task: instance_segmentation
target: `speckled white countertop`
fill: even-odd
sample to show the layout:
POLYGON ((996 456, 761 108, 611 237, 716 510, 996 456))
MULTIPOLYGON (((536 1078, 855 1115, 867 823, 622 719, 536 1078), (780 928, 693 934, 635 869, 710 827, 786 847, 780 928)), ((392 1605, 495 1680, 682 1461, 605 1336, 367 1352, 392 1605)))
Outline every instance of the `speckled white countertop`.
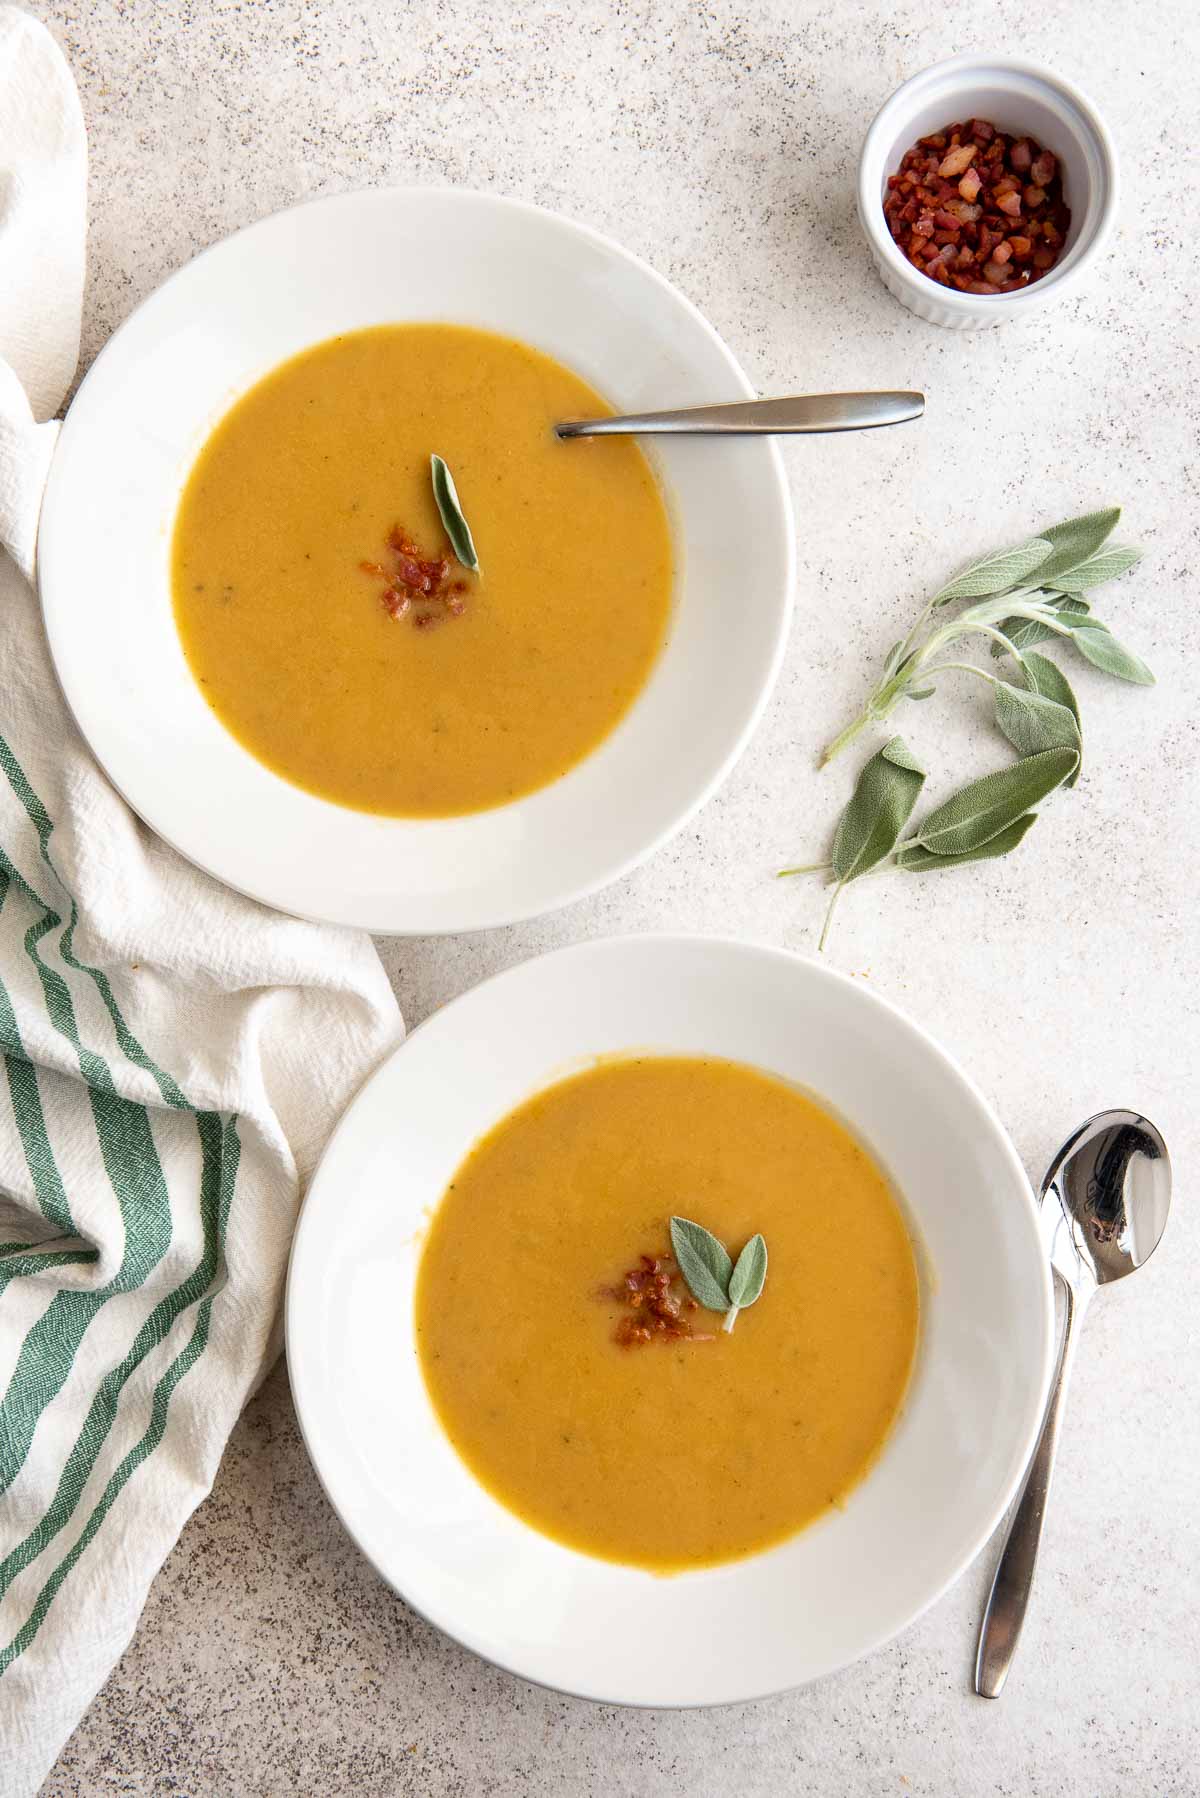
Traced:
MULTIPOLYGON (((594 224, 649 260, 703 308, 764 392, 881 386, 925 388, 930 408, 919 428, 784 447, 800 528, 798 606, 789 657, 766 719, 734 776, 683 837, 610 891, 540 923, 469 938, 380 944, 410 1024, 490 972, 547 947, 618 929, 699 928, 811 950, 823 899, 816 885, 772 881, 780 859, 820 846, 854 768, 816 775, 813 752, 861 696, 866 668, 908 623, 918 596, 963 557, 1112 499, 1151 554, 1098 608, 1154 666, 1161 685, 1149 694, 1073 668, 1089 746, 1082 788, 1055 801, 1018 857, 956 874, 874 883, 844 898, 831 956, 903 1005, 960 1058, 999 1108, 1034 1176, 1078 1119, 1113 1103, 1144 1108, 1168 1134, 1177 1167, 1176 1210, 1160 1259, 1088 1316, 1032 1615, 1014 1674, 998 1705, 973 1697, 968 1674, 990 1556, 904 1637, 857 1667, 790 1697, 710 1714, 631 1713, 565 1700, 490 1669, 412 1616, 355 1552, 326 1504, 299 1441, 283 1369, 277 1370, 239 1425, 215 1487, 157 1580, 135 1641, 60 1759, 44 1793, 483 1797, 639 1794, 1142 1798, 1200 1793, 1200 1411, 1192 1266, 1200 1247, 1192 1184, 1196 1153, 1198 780, 1197 401, 1195 118, 1200 107, 1200 39, 1192 0, 978 0, 967 8, 829 0, 430 0, 32 0, 71 58, 91 134, 91 232, 84 360, 162 278, 215 238, 301 196, 376 183, 458 183, 524 197, 594 224), (875 280, 853 216, 853 164, 871 113, 906 74, 964 47, 1026 52, 1078 80, 1104 111, 1122 155, 1125 196, 1117 241, 1089 288, 1026 326, 962 337, 917 322, 875 280)), ((903 717, 904 732, 942 778, 994 751, 976 692, 959 689, 903 717)))

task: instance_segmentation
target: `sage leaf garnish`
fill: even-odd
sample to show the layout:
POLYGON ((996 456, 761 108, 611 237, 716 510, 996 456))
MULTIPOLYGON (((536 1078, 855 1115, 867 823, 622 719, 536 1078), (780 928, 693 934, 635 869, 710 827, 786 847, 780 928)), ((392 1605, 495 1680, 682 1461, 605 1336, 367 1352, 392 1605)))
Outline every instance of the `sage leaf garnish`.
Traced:
POLYGON ((939 607, 958 599, 986 597, 1006 592, 1019 583, 1053 555, 1053 544, 1046 539, 1038 537, 1014 548, 992 554, 964 570, 934 596, 933 605, 939 607))
POLYGON ((1057 787, 1072 773, 1079 759, 1077 749, 1063 748, 1042 751, 972 782, 930 813, 910 841, 941 855, 965 854, 987 844, 1057 787))
POLYGON ((728 1288, 729 1307, 723 1327, 727 1333, 733 1329, 738 1310, 753 1304, 761 1294, 767 1273, 767 1250, 762 1234, 756 1234, 744 1246, 733 1269, 728 1288))
POLYGON ((902 869, 914 872, 938 871, 1004 855, 1016 848, 1036 819, 1037 812, 1028 812, 992 838, 974 849, 954 854, 937 854, 916 840, 902 845, 897 852, 896 865, 902 869))
POLYGON ((431 457, 431 474, 434 497, 455 557, 463 567, 481 575, 480 564, 471 532, 460 503, 453 477, 445 460, 434 453, 431 457))
POLYGON ((690 1220, 675 1216, 670 1219, 670 1234, 675 1258, 684 1279, 697 1302, 708 1309, 725 1313, 723 1328, 727 1333, 733 1330, 738 1311, 754 1303, 762 1293, 767 1270, 767 1252, 764 1238, 758 1233, 746 1243, 734 1265, 721 1242, 703 1227, 690 1220))
POLYGON ((721 1242, 702 1226, 683 1217, 671 1217, 670 1234, 674 1256, 684 1280, 700 1305, 720 1313, 728 1307, 728 1289, 732 1268, 730 1257, 721 1242))

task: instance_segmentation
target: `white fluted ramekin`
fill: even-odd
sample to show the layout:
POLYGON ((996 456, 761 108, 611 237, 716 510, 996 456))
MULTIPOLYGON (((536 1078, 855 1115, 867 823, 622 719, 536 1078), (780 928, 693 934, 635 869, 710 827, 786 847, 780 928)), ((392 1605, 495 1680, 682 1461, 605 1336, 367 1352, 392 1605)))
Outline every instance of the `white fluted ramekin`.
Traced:
POLYGON ((956 329, 990 327, 1029 316, 1072 290, 1100 258, 1114 223, 1118 199, 1117 159, 1108 131, 1093 105, 1077 88, 1046 68, 1020 58, 965 53, 935 65, 905 82, 880 109, 867 134, 859 162, 858 205, 860 220, 882 281, 895 298, 925 321, 956 329), (917 270, 892 239, 882 210, 887 177, 896 171, 905 152, 919 139, 955 121, 985 118, 1003 132, 1029 135, 1059 159, 1071 222, 1063 255, 1052 269, 1023 291, 993 296, 967 294, 943 286, 917 270))

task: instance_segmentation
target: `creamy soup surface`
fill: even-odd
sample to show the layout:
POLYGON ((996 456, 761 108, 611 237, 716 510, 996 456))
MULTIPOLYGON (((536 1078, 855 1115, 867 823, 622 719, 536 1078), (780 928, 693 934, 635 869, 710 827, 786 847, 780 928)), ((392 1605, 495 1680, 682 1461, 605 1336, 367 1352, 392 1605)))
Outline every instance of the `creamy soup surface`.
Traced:
POLYGON ((752 1068, 721 1060, 648 1056, 608 1060, 541 1092, 500 1122, 464 1160, 434 1215, 419 1267, 415 1317, 420 1364, 435 1410, 460 1456, 490 1493, 539 1530, 587 1553, 664 1572, 745 1556, 777 1543, 843 1500, 879 1454, 904 1398, 918 1335, 918 1280, 912 1242, 890 1183, 865 1149, 815 1099, 752 1068), (670 1253, 669 1218, 690 1217, 722 1240, 733 1256, 756 1231, 766 1238, 770 1268, 762 1295, 725 1333, 718 1314, 684 1309, 688 1335, 631 1343, 626 1274, 670 1253))
POLYGON ((672 546, 664 501, 646 458, 633 439, 558 441, 551 428, 561 418, 612 411, 584 381, 554 360, 514 340, 464 327, 432 324, 372 328, 323 342, 276 369, 237 402, 205 443, 182 494, 171 547, 175 618, 191 670, 220 721, 254 755, 292 782, 348 807, 402 816, 455 815, 494 807, 548 784, 591 752, 617 724, 641 689, 666 638, 672 590, 672 546), (447 461, 480 557, 481 579, 453 563, 447 606, 419 604, 397 619, 382 599, 397 565, 389 539, 397 527, 428 558, 451 556, 430 480, 430 455, 447 461))

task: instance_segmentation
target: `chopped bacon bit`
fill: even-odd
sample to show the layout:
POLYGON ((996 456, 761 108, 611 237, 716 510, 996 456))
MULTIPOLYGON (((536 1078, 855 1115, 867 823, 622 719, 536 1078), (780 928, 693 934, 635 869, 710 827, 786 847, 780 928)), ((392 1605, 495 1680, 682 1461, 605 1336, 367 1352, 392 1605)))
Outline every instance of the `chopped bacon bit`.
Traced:
POLYGON ((467 609, 462 596, 469 591, 468 583, 462 579, 449 580, 452 563, 449 553, 436 557, 425 556, 403 527, 396 525, 389 534, 388 542, 394 561, 391 572, 380 563, 364 560, 358 565, 362 571, 387 583, 380 599, 390 617, 397 621, 410 614, 413 627, 423 629, 447 616, 462 616, 467 609), (426 602, 415 612, 414 602, 426 602))
POLYGON ((389 534, 389 545, 396 554, 398 575, 402 583, 414 591, 428 596, 437 593, 448 577, 450 565, 447 558, 424 559, 417 547, 398 524, 389 534))
POLYGON ((973 161, 977 151, 974 143, 970 143, 965 146, 961 145, 950 151, 939 165, 937 171, 940 178, 945 179, 961 176, 973 161))
POLYGON ((930 279, 961 291, 989 294, 1019 291, 1053 267, 1068 234, 1071 216, 1063 195, 1058 159, 1027 137, 1005 135, 986 120, 974 119, 922 137, 903 157, 897 171, 887 177, 884 213, 889 232, 909 261, 930 279))
POLYGON ((613 1339, 622 1347, 642 1346, 653 1341, 715 1341, 714 1334, 693 1331, 687 1314, 698 1309, 697 1302, 688 1291, 674 1261, 670 1258, 642 1254, 636 1267, 626 1272, 619 1286, 602 1290, 599 1296, 622 1303, 629 1311, 617 1324, 613 1339))

